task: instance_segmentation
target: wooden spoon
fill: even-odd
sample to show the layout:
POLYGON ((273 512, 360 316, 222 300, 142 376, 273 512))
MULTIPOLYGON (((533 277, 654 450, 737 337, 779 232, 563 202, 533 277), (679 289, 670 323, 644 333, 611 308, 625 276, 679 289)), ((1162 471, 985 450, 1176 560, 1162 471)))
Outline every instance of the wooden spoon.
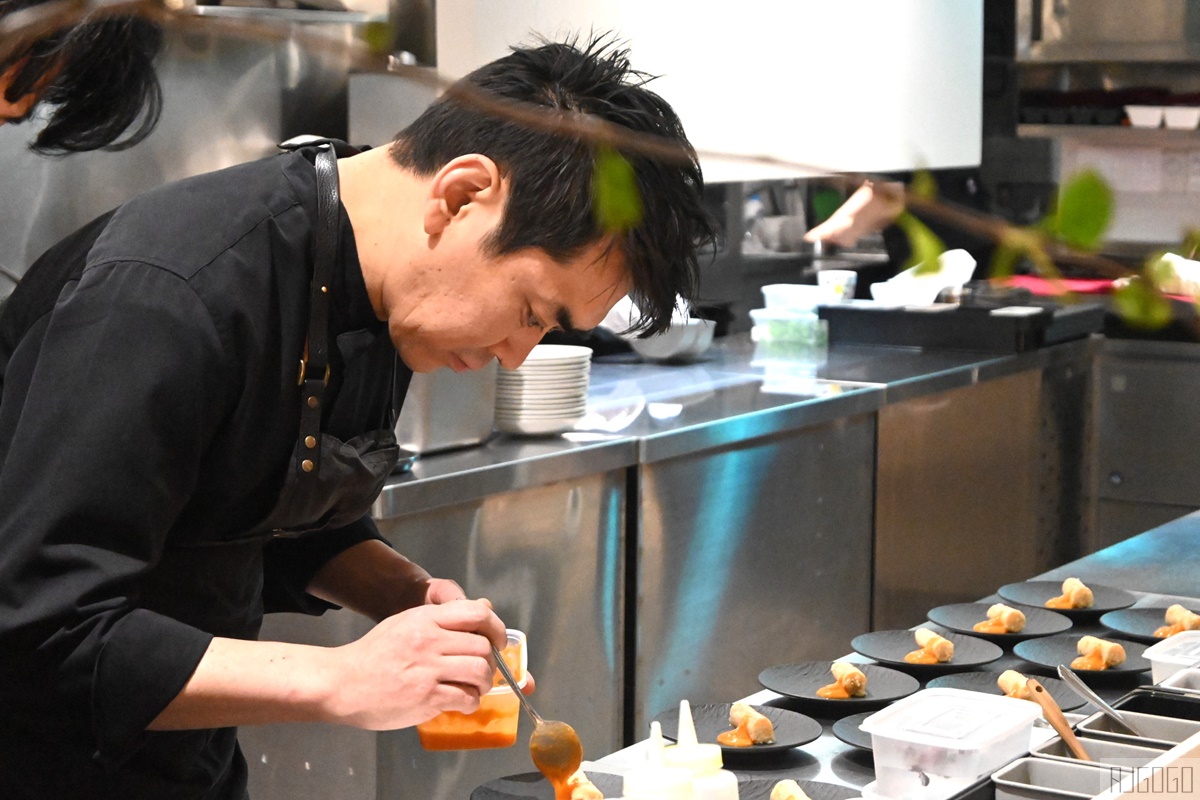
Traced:
POLYGON ((1051 726, 1066 743, 1073 755, 1079 760, 1088 761, 1093 760, 1087 753, 1071 728, 1055 700, 1035 678, 1029 678, 1026 683, 1032 699, 1040 705, 1047 720, 1051 726))

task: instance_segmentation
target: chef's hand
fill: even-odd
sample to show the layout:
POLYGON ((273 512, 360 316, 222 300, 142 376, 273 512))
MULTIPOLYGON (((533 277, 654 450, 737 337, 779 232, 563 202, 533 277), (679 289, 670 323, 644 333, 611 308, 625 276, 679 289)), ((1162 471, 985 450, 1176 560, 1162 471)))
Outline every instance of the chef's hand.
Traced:
MULTIPOLYGON (((466 600, 466 595, 462 588, 453 580, 430 578, 425 601, 430 604, 440 604, 466 600)), ((523 695, 531 695, 535 690, 536 682, 532 674, 527 672, 527 679, 526 684, 521 690, 523 695)), ((487 603, 488 609, 492 607, 490 601, 485 598, 481 598, 477 602, 487 603)))
POLYGON ((903 184, 892 182, 879 185, 866 181, 825 221, 807 232, 803 239, 812 242, 820 241, 852 248, 862 236, 881 230, 893 222, 904 209, 902 197, 903 184))
POLYGON ((495 666, 489 645, 506 645, 505 627, 486 601, 459 600, 414 608, 383 620, 359 640, 335 649, 338 688, 328 705, 334 721, 376 731, 412 726, 448 710, 470 713, 478 709, 480 697, 491 689, 495 666))

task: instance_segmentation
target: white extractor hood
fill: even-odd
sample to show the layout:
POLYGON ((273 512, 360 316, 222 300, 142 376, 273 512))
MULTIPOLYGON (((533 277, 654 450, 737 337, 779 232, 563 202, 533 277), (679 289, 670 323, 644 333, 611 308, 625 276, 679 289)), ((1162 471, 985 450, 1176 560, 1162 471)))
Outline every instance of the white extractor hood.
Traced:
POLYGON ((456 76, 505 53, 511 44, 532 41, 533 31, 555 39, 564 33, 613 30, 630 46, 635 68, 660 76, 651 86, 674 106, 701 155, 707 181, 726 181, 813 174, 801 168, 724 160, 709 154, 721 152, 770 158, 815 167, 817 172, 897 170, 973 166, 980 161, 983 0, 747 0, 695 3, 640 0, 438 0, 438 71, 456 76))

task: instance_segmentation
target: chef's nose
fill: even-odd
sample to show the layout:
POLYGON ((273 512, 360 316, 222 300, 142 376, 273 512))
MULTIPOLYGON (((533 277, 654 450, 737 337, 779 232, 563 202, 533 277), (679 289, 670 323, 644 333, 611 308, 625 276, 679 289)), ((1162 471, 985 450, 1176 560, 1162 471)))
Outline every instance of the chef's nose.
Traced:
POLYGON ((522 364, 532 350, 540 341, 543 335, 542 331, 537 328, 523 328, 490 349, 502 366, 507 369, 516 369, 522 364))

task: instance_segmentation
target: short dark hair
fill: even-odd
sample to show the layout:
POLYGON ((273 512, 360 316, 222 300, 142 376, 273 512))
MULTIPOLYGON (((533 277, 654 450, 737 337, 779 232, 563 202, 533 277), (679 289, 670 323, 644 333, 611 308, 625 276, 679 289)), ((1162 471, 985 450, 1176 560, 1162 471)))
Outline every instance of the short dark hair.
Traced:
POLYGON ((565 112, 582 112, 639 134, 653 134, 678 147, 680 158, 658 160, 615 146, 634 168, 643 211, 639 223, 627 231, 604 231, 593 210, 592 184, 596 146, 575 136, 538 130, 456 99, 453 90, 440 98, 397 136, 389 151, 397 165, 428 176, 457 156, 476 152, 491 158, 511 185, 502 221, 486 246, 495 255, 536 247, 563 262, 609 236, 629 269, 633 285, 631 295, 641 314, 631 329, 647 336, 668 328, 677 295, 693 301, 699 287, 698 249, 714 239, 714 222, 702 204, 703 173, 677 115, 663 99, 644 86, 652 78, 629 67, 628 51, 605 35, 594 35, 582 46, 575 40, 513 49, 510 54, 475 70, 461 80, 476 92, 565 112))
MULTIPOLYGON (((39 103, 52 107, 47 120, 30 146, 37 153, 56 155, 100 149, 124 150, 142 141, 152 132, 162 113, 162 94, 153 63, 162 46, 163 36, 159 26, 139 17, 111 16, 88 19, 35 40, 27 48, 19 48, 0 64, 0 71, 19 65, 4 95, 12 103, 32 92, 47 73, 53 75, 40 94, 39 103)), ((0 0, 0 17, 39 4, 45 0, 0 0)))

